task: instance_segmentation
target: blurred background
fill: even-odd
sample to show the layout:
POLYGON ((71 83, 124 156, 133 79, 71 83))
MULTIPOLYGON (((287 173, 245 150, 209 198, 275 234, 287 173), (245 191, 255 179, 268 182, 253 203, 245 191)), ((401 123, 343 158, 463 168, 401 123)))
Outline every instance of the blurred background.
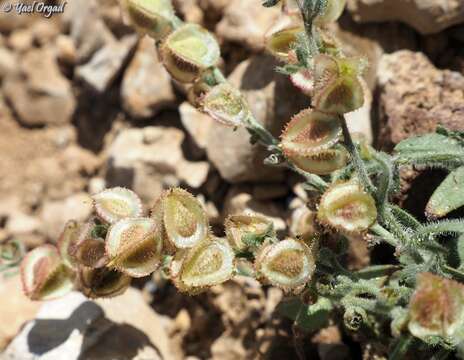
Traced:
MULTIPOLYGON (((297 175, 261 165, 265 154, 258 146, 250 145, 246 130, 233 131, 215 123, 186 102, 186 88, 172 82, 160 63, 151 39, 139 37, 122 23, 117 0, 68 0, 62 13, 46 18, 41 14, 19 14, 13 9, 6 13, 5 4, 33 4, 26 0, 0 0, 0 243, 17 238, 29 249, 56 241, 67 219, 85 220, 91 212, 89 195, 111 186, 125 186, 140 194, 148 209, 164 189, 180 185, 197 195, 206 207, 215 232, 220 235, 225 216, 250 209, 272 218, 282 237, 289 233, 307 199, 297 175)), ((17 274, 0 278, 0 348, 6 359, 255 359, 342 359, 373 358, 382 352, 367 341, 355 342, 334 325, 312 334, 303 334, 274 310, 284 295, 279 289, 260 287, 257 283, 239 278, 198 297, 183 296, 159 277, 137 281, 130 292, 116 300, 93 303, 80 298, 54 307, 31 303, 22 296, 17 274), (19 330, 27 320, 68 317, 70 321, 43 320, 19 330), (50 345, 50 337, 59 339, 50 345)), ((367 56, 370 66, 365 76, 371 93, 364 108, 348 116, 351 127, 384 151, 406 137, 433 131, 439 122, 452 129, 464 130, 464 4, 462 0, 350 0, 342 19, 329 29, 341 40, 347 54, 367 56)), ((278 63, 263 50, 263 35, 279 16, 277 8, 263 9, 260 0, 174 0, 180 18, 201 24, 217 35, 224 56, 221 66, 231 82, 244 92, 256 117, 277 135, 291 116, 311 103, 284 76, 274 71, 278 63)), ((421 218, 426 200, 444 174, 411 170, 402 173, 403 187, 399 202, 421 218)), ((352 240, 348 265, 353 269, 365 266, 375 254, 360 238, 352 240)))

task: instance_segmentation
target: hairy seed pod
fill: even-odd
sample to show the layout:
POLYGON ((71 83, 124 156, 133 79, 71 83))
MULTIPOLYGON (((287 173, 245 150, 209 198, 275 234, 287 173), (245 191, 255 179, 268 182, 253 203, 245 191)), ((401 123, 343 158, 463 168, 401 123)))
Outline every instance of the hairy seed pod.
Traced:
POLYGON ((167 35, 173 31, 174 23, 176 21, 173 6, 172 8, 171 0, 120 0, 121 6, 123 13, 124 20, 135 27, 141 34, 147 34, 158 41, 164 39, 167 35))
POLYGON ((109 229, 106 240, 106 253, 110 260, 108 266, 116 269, 132 277, 145 277, 160 267, 163 247, 163 238, 160 234, 159 226, 152 218, 130 218, 121 220, 115 224, 109 229))
POLYGON ((305 95, 310 96, 312 95, 314 88, 314 79, 312 73, 313 72, 308 69, 303 69, 291 75, 290 74, 290 79, 293 85, 302 91, 305 95))
POLYGON ((281 144, 283 152, 287 157, 300 156, 315 155, 334 146, 340 139, 342 133, 341 126, 338 119, 331 115, 309 109, 306 109, 295 115, 287 125, 281 137, 281 144))
POLYGON ((79 264, 89 267, 94 268, 99 268, 104 266, 108 263, 108 259, 106 256, 105 243, 104 239, 98 238, 85 238, 76 245, 74 252, 74 257, 79 264))
POLYGON ((114 187, 116 188, 107 189, 93 196, 94 204, 97 215, 104 221, 112 224, 124 218, 133 218, 141 216, 142 212, 142 203, 139 197, 132 191, 128 189, 120 187, 114 187))
POLYGON ((303 33, 304 29, 301 19, 295 16, 284 15, 269 29, 265 35, 265 46, 268 51, 277 58, 283 61, 287 61, 289 53, 293 48, 294 44, 297 40, 298 34, 303 33))
POLYGON ((271 245, 264 245, 257 255, 255 262, 255 266, 257 273, 271 284, 280 288, 287 292, 300 292, 310 280, 315 270, 315 249, 311 247, 317 247, 315 243, 310 247, 304 242, 292 239, 287 239, 271 245))
POLYGON ((82 225, 73 220, 71 220, 66 223, 63 231, 57 243, 58 250, 63 263, 67 266, 72 269, 76 269, 78 265, 73 255, 75 251, 75 247, 79 240, 80 233, 82 228, 82 225))
POLYGON ((207 214, 199 201, 192 195, 183 189, 175 188, 165 192, 158 201, 152 212, 152 217, 158 223, 163 224, 168 245, 177 249, 191 248, 202 241, 206 239, 209 232, 209 224, 207 214))
POLYGON ((246 121, 251 114, 247 101, 239 91, 226 82, 215 86, 204 96, 201 102, 202 110, 216 120, 225 125, 230 126, 237 127, 245 124, 246 121))
POLYGON ((49 245, 42 245, 29 252, 23 260, 21 264, 21 276, 24 293, 32 300, 51 300, 65 295, 73 290, 73 273, 62 261, 56 247, 49 245))
POLYGON ((290 229, 290 234, 294 237, 304 237, 316 235, 318 233, 317 229, 316 218, 317 212, 310 210, 305 206, 301 206, 294 210, 291 217, 290 229))
POLYGON ((357 181, 349 181, 351 182, 338 183, 330 187, 323 195, 320 203, 317 216, 320 223, 327 226, 333 227, 343 233, 350 234, 358 234, 368 230, 370 226, 374 224, 377 218, 377 211, 375 201, 372 196, 365 192, 357 181))
POLYGON ((212 239, 208 239, 197 245, 193 248, 189 249, 182 264, 179 274, 179 280, 189 289, 205 288, 220 284, 228 280, 232 277, 234 269, 234 260, 235 254, 229 243, 225 239, 216 238, 212 239))
POLYGON ((163 43, 161 50, 163 63, 174 79, 184 83, 190 83, 200 76, 201 72, 210 67, 216 65, 220 57, 220 48, 214 36, 202 27, 196 24, 186 24, 173 32, 163 43))
POLYGON ((346 166, 349 159, 349 155, 345 148, 341 147, 321 151, 320 153, 314 155, 300 156, 290 156, 288 157, 296 167, 307 172, 319 175, 327 175, 346 166))
POLYGON ((316 24, 321 25, 337 21, 340 16, 341 16, 346 5, 346 0, 328 0, 324 11, 322 14, 316 17, 315 22, 316 24))
POLYGON ((423 273, 418 275, 416 289, 412 297, 409 305, 410 321, 408 326, 410 331, 413 335, 426 341, 428 337, 436 336, 440 337, 446 341, 455 344, 461 342, 464 336, 464 285, 452 280, 446 279, 430 273, 423 273))
POLYGON ((14 266, 21 262, 22 259, 25 252, 25 247, 23 243, 13 238, 0 242, 0 268, 5 266, 7 267, 14 266))
POLYGON ((275 235, 272 221, 263 216, 255 214, 243 214, 239 215, 232 215, 227 218, 225 222, 225 229, 228 241, 235 251, 243 251, 251 247, 259 245, 264 239, 266 237, 275 235))
POLYGON ((108 298, 117 296, 123 293, 129 286, 131 281, 131 277, 114 269, 103 268, 95 269, 84 267, 80 267, 78 274, 78 285, 81 292, 88 297, 93 299, 98 298, 108 298))

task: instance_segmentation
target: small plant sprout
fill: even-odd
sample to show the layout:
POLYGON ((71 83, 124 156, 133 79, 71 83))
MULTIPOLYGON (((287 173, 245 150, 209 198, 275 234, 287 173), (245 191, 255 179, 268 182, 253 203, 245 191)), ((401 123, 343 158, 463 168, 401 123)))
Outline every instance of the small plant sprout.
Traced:
POLYGON ((252 143, 262 144, 268 153, 265 164, 285 167, 301 176, 308 200, 298 222, 292 225, 291 238, 276 233, 269 219, 257 214, 234 214, 226 220, 223 234, 213 233, 205 210, 195 196, 180 188, 167 190, 159 198, 149 214, 145 214, 139 198, 130 190, 120 188, 108 189, 94 196, 94 216, 85 223, 68 221, 56 247, 47 245, 34 249, 22 260, 21 271, 25 294, 34 300, 52 299, 75 289, 92 298, 116 296, 125 290, 133 277, 143 277, 161 269, 181 292, 194 295, 239 275, 253 277, 264 285, 277 286, 292 296, 278 308, 303 331, 312 333, 330 324, 337 325, 348 336, 367 339, 377 358, 400 360, 410 358, 445 359, 464 349, 464 220, 454 216, 452 220, 443 218, 464 206, 464 133, 438 127, 435 133, 406 139, 397 145, 392 154, 377 151, 364 140, 350 133, 345 115, 361 107, 368 94, 362 75, 367 64, 362 58, 346 56, 326 26, 341 16, 346 0, 263 0, 263 6, 281 8, 282 16, 268 32, 265 40, 266 48, 281 62, 278 73, 291 78, 296 87, 310 98, 312 106, 293 116, 278 140, 257 120, 240 91, 232 86, 217 67, 220 57, 220 48, 213 35, 199 25, 185 23, 176 16, 170 0, 120 0, 124 15, 136 30, 153 38, 166 68, 175 80, 183 83, 193 105, 219 122, 234 127, 242 126, 250 133, 252 143), (435 191, 424 212, 431 221, 420 221, 406 210, 392 203, 400 188, 400 169, 413 165, 442 169, 450 174, 435 191), (389 256, 357 271, 346 268, 347 249, 354 238, 367 239, 372 246, 383 245, 389 256))

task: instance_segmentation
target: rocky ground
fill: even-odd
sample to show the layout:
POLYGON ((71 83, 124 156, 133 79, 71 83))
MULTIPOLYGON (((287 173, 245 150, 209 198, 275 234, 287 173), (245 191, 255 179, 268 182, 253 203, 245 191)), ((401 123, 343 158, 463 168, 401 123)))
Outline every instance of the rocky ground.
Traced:
MULTIPOLYGON (((215 123, 185 102, 185 88, 173 83, 161 65, 150 39, 138 39, 131 29, 122 24, 116 0, 72 0, 63 14, 46 19, 38 15, 0 14, 0 242, 16 237, 30 248, 56 240, 66 219, 85 219, 89 214, 89 195, 109 186, 126 186, 138 192, 148 208, 165 188, 181 185, 196 194, 204 202, 216 232, 221 233, 223 220, 228 214, 250 209, 270 216, 283 236, 291 228, 292 216, 304 203, 305 197, 297 176, 261 164, 265 154, 258 146, 249 144, 246 130, 233 131, 215 123)), ((283 296, 278 289, 259 287, 256 283, 240 278, 193 299, 179 294, 160 278, 136 282, 136 287, 119 299, 92 303, 77 294, 42 307, 26 300, 21 294, 18 278, 14 275, 0 280, 0 351, 6 349, 0 359, 27 359, 291 359, 301 357, 328 359, 358 358, 369 351, 353 344, 334 326, 310 335, 301 334, 274 311, 283 296)), ((341 38, 348 53, 368 56, 371 66, 365 77, 373 96, 364 109, 350 115, 352 130, 364 133, 375 145, 387 150, 405 137, 432 131, 439 122, 453 129, 464 129, 464 9, 460 0, 409 1, 404 9, 400 0, 350 0, 347 12, 332 30, 341 38)), ((223 51, 223 68, 232 83, 245 93, 257 118, 277 135, 290 116, 310 104, 283 76, 273 72, 277 63, 263 52, 263 35, 279 14, 262 8, 259 0, 176 0, 176 6, 184 19, 201 23, 216 33, 223 51)), ((431 179, 412 169, 404 174, 403 202, 420 216, 425 196, 415 190, 431 179)), ((350 265, 357 268, 369 262, 369 250, 358 240, 351 250, 350 265)))

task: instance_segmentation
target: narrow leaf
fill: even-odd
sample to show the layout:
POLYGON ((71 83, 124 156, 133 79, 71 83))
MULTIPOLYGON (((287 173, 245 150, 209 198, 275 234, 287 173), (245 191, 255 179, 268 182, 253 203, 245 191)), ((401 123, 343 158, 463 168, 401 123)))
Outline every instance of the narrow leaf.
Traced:
POLYGON ((440 218, 445 216, 452 211, 464 206, 464 188, 464 165, 451 173, 449 175, 435 191, 429 201, 426 210, 428 216, 435 218, 440 218))

